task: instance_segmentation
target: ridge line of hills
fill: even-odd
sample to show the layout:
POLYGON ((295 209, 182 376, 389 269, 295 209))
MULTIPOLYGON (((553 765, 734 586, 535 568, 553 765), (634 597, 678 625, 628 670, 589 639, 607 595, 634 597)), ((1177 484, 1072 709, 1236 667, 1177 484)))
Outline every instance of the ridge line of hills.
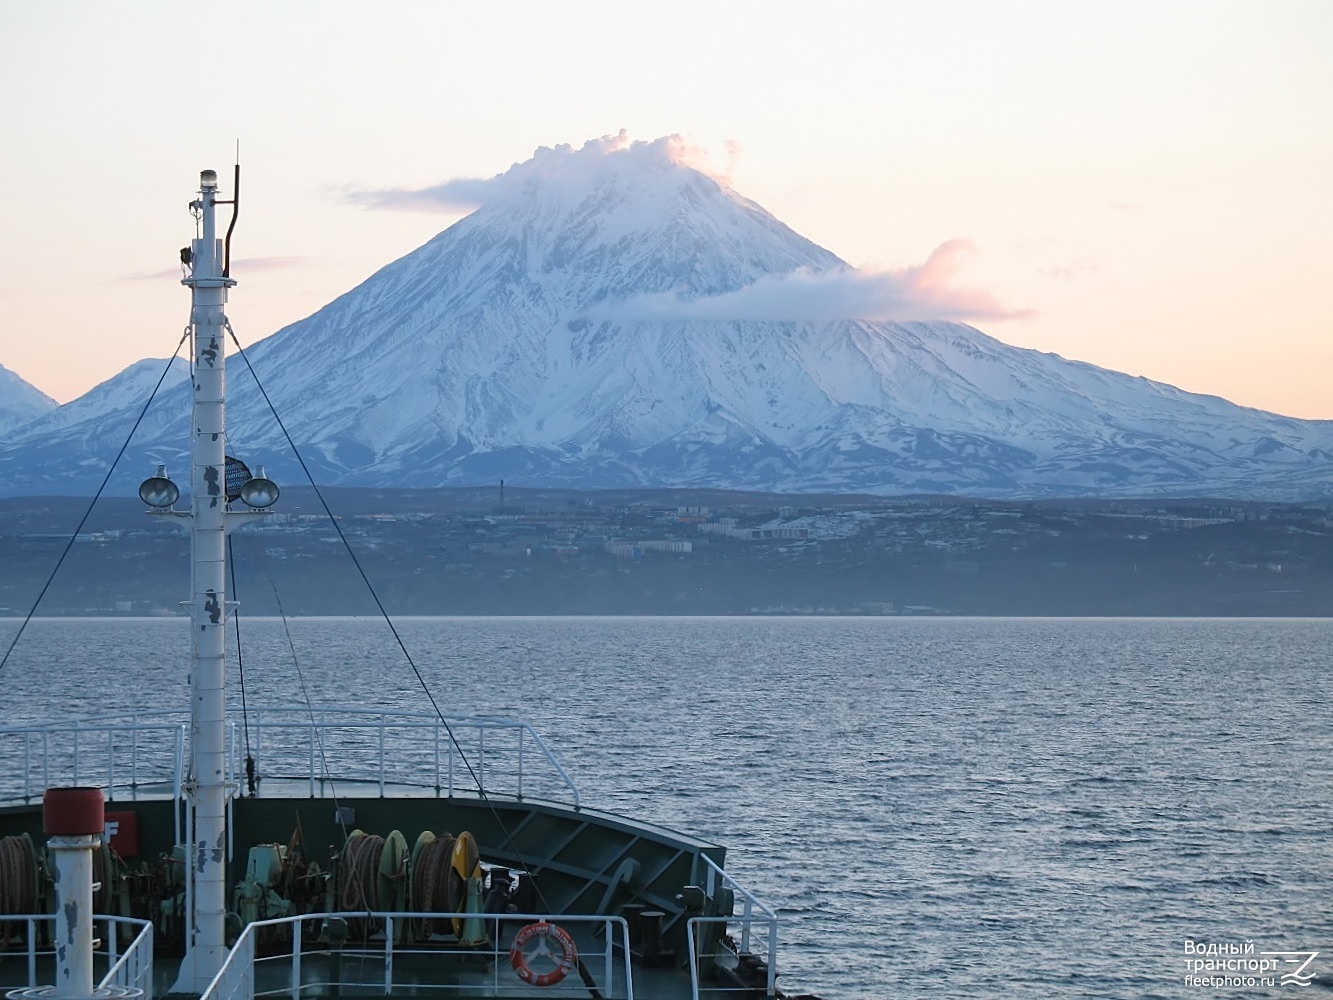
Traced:
MULTIPOLYGON (((343 531, 391 614, 794 614, 1104 616, 1333 616, 1333 504, 1296 505, 1212 499, 1112 501, 1089 499, 1017 502, 950 497, 786 496, 724 491, 568 491, 486 488, 447 490, 326 490, 343 531)), ((139 501, 103 499, 38 610, 41 615, 176 614, 188 588, 188 543, 174 519, 146 516, 139 501)), ((273 585, 288 615, 375 614, 375 608, 310 489, 286 490, 277 513, 235 534, 238 592, 244 614, 277 614, 273 585)), ((0 498, 1 616, 26 614, 87 505, 72 498, 0 498)))

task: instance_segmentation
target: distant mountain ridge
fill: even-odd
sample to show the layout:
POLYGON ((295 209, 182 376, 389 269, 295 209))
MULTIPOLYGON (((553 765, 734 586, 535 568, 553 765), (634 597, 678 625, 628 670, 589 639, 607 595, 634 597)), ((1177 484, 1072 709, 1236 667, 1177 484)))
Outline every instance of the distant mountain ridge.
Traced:
MULTIPOLYGON (((727 316, 736 301, 778 278, 843 276, 853 269, 715 179, 680 161, 669 144, 605 139, 574 148, 545 149, 490 182, 481 208, 314 314, 251 347, 246 353, 320 484, 422 487, 507 481, 516 485, 582 487, 713 487, 785 492, 955 493, 994 497, 1196 495, 1302 500, 1333 496, 1333 423, 1277 416, 1043 353, 1010 347, 963 323, 727 316)), ((150 376, 133 368, 76 401, 29 422, 0 449, 0 490, 9 495, 92 492, 132 422, 125 398, 150 376)), ((230 451, 290 483, 298 478, 283 433, 266 412, 242 361, 231 360, 230 451)), ((112 485, 129 493, 156 461, 184 470, 188 385, 176 384, 153 406, 112 485)))
POLYGON ((56 409, 58 405, 56 401, 23 379, 16 373, 0 364, 0 442, 9 434, 15 433, 41 416, 56 409))

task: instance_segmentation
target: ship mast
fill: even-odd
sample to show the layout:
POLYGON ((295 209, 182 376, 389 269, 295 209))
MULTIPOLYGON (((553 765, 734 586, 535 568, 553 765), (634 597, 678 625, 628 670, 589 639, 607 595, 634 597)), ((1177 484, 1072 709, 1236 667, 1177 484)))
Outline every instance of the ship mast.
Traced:
POLYGON ((277 499, 277 487, 260 472, 229 495, 225 407, 226 305, 228 289, 237 283, 229 275, 227 248, 217 234, 216 205, 238 203, 218 198, 217 172, 205 169, 200 176, 199 197, 189 205, 198 222, 198 235, 181 255, 190 272, 181 282, 191 289, 192 384, 191 501, 189 513, 170 508, 178 492, 161 471, 141 487, 140 496, 161 512, 190 519, 192 561, 190 612, 191 658, 189 681, 191 700, 190 772, 185 789, 190 804, 190 837, 187 846, 187 949, 173 992, 201 995, 219 972, 226 957, 227 798, 233 791, 226 762, 225 630, 230 609, 227 593, 227 532, 246 519, 266 513, 259 509, 228 510, 228 500, 237 495, 252 508, 266 507, 277 499))
POLYGON ((191 509, 192 589, 190 605, 191 631, 191 770, 188 788, 193 810, 193 836, 186 855, 193 884, 191 912, 187 916, 187 952, 175 990, 202 995, 225 960, 226 864, 225 630, 227 606, 226 597, 225 310, 228 289, 236 282, 222 274, 222 245, 216 234, 217 174, 210 169, 201 172, 199 198, 190 205, 199 220, 199 234, 190 247, 190 274, 181 282, 192 290, 191 333, 193 356, 193 391, 191 462, 191 509))
POLYGON ((193 909, 189 916, 189 943, 182 981, 193 964, 193 993, 203 993, 225 959, 226 868, 225 787, 226 462, 225 449, 225 308, 227 289, 236 282, 222 275, 222 245, 216 234, 217 174, 207 169, 201 173, 199 200, 195 204, 200 215, 199 237, 191 243, 192 273, 182 281, 192 293, 191 330, 194 362, 191 465, 192 592, 191 596, 192 656, 190 679, 192 700, 192 785, 195 833, 190 848, 190 867, 194 875, 193 909))

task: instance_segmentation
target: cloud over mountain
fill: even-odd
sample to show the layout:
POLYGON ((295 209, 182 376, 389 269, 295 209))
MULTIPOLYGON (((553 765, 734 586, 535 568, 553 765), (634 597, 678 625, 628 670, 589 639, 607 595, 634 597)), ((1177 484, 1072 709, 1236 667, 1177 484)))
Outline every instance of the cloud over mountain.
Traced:
POLYGON ((588 319, 615 321, 755 321, 786 322, 842 320, 895 321, 978 320, 1012 318, 1024 312, 1003 308, 989 292, 951 286, 960 258, 974 249, 967 240, 952 240, 936 248, 923 265, 878 273, 846 267, 825 271, 800 268, 787 273, 764 275, 742 288, 710 296, 690 298, 679 292, 652 293, 592 306, 588 319))
MULTIPOLYGON (((1291 420, 1043 353, 1013 348, 955 320, 1009 314, 992 296, 954 284, 966 241, 945 242, 920 266, 868 276, 794 231, 720 178, 688 164, 694 153, 676 137, 634 143, 623 135, 545 149, 493 179, 428 196, 478 198, 478 209, 322 309, 248 349, 247 356, 320 484, 430 486, 506 482, 536 486, 702 486, 785 491, 942 492, 997 496, 1209 495, 1304 499, 1333 495, 1333 422, 1291 420)), ((134 413, 125 397, 151 374, 140 371, 36 420, 0 451, 0 489, 10 492, 83 492, 121 445, 134 413)), ((228 449, 289 483, 299 476, 286 442, 244 366, 232 365, 228 449)), ((154 463, 185 466, 182 420, 191 395, 187 383, 166 391, 145 419, 113 488, 129 494, 154 463)))

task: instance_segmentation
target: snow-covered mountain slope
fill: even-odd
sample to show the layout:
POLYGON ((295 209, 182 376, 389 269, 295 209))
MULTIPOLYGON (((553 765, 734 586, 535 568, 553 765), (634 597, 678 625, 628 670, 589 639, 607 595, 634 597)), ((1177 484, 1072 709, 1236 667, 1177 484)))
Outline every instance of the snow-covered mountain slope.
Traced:
POLYGON ((129 459, 117 466, 113 494, 132 495, 156 462, 171 463, 184 475, 188 467, 188 446, 181 448, 189 433, 189 363, 181 358, 142 360, 69 403, 49 411, 19 429, 11 440, 0 446, 0 481, 13 477, 2 489, 4 495, 92 495, 105 477, 122 445, 130 438, 129 459), (141 415, 145 418, 139 431, 129 437, 141 415))
MULTIPOLYGON (((1333 496, 1333 422, 1289 419, 1034 351, 1013 348, 957 322, 878 322, 791 310, 778 292, 805 281, 848 276, 852 269, 719 181, 687 165, 669 140, 632 144, 618 138, 547 150, 490 181, 480 209, 311 316, 256 345, 246 354, 321 484, 427 486, 505 481, 530 486, 708 486, 790 491, 952 492, 1004 496, 1214 495, 1300 499, 1333 496)), ((0 482, 8 492, 87 491, 94 454, 115 455, 126 411, 109 384, 27 428, 16 445, 0 450, 0 482), (38 490, 35 455, 47 462, 38 490)), ((233 357, 229 374, 233 403, 229 450, 290 483, 297 477, 282 431, 266 413, 245 365, 233 357)), ((188 404, 182 387, 154 405, 115 489, 128 492, 155 459, 183 469, 184 450, 168 412, 188 404)))
POLYGON ((0 364, 0 442, 10 440, 27 425, 37 418, 57 408, 57 402, 10 370, 0 364))

